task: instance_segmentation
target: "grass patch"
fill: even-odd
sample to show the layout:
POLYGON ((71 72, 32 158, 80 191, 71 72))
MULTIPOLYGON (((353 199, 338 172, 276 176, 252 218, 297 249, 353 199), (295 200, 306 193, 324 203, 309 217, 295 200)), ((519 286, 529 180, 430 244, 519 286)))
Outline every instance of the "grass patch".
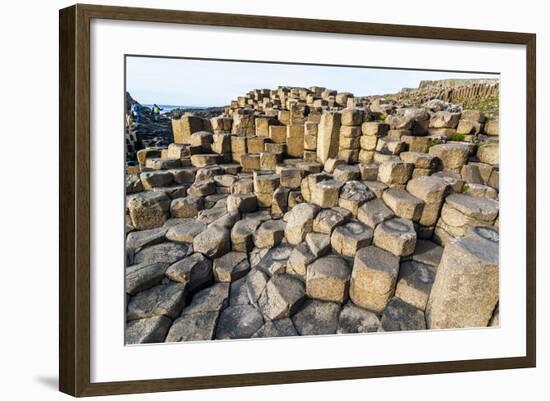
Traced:
POLYGON ((465 141, 465 135, 460 133, 455 133, 448 137, 450 141, 458 141, 462 142, 465 141))

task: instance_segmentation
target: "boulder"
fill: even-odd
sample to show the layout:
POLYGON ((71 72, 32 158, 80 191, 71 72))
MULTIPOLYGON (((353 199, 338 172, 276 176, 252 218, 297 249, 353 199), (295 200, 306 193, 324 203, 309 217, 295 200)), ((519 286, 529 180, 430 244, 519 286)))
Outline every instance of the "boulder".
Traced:
POLYGON ((369 246, 358 251, 355 257, 350 284, 350 297, 354 304, 370 310, 376 313, 381 313, 385 308, 394 291, 399 269, 399 257, 381 249, 373 246, 369 246))
POLYGON ((250 265, 246 253, 242 252, 230 252, 213 260, 213 268, 214 276, 218 282, 232 282, 239 279, 247 274, 250 269, 250 265))
POLYGON ((259 299, 259 305, 264 316, 272 320, 288 317, 294 314, 303 301, 305 296, 305 290, 304 285, 301 281, 284 274, 282 275, 275 275, 271 277, 259 299))
POLYGON ((398 298, 394 297, 390 301, 385 309, 381 319, 381 323, 379 331, 394 331, 417 330, 426 330, 426 323, 424 313, 420 310, 398 298))
POLYGON ((333 250, 342 255, 351 257, 355 256, 358 250, 371 244, 373 236, 373 230, 357 220, 353 220, 344 225, 335 228, 331 237, 331 243, 333 250))
POLYGON ((214 336, 214 331, 218 320, 219 312, 216 310, 212 311, 208 311, 192 313, 183 313, 182 316, 175 320, 167 334, 165 342, 199 341, 213 340, 214 336))
POLYGON ((306 235, 306 242, 311 253, 316 257, 322 256, 329 252, 331 244, 330 239, 330 235, 312 232, 311 232, 306 235))
POLYGON ((372 200, 376 198, 376 195, 371 191, 368 188, 365 184, 359 181, 348 181, 342 188, 340 192, 340 196, 338 202, 338 206, 348 210, 352 213, 354 217, 357 217, 360 206, 367 202, 372 200))
POLYGON ((240 220, 235 224, 231 230, 231 245, 233 250, 241 252, 247 252, 251 251, 254 246, 253 240, 256 229, 261 222, 259 220, 246 218, 246 219, 240 220))
POLYGON ((133 261, 136 264, 140 264, 163 263, 172 264, 184 258, 192 253, 192 249, 186 244, 180 244, 168 242, 165 242, 144 248, 135 254, 133 261))
POLYGON ((413 164, 404 162, 400 160, 390 160, 384 162, 380 164, 378 174, 378 180, 388 185, 396 184, 400 185, 404 185, 410 179, 414 166, 413 164))
POLYGON ((389 188, 383 193, 382 198, 388 207, 392 210, 395 215, 404 219, 407 219, 415 221, 419 221, 422 216, 425 203, 420 199, 414 196, 404 189, 394 188, 389 188))
POLYGON ((440 144, 432 146, 429 150, 429 153, 437 157, 441 160, 443 169, 449 171, 459 172, 463 165, 467 162, 470 152, 469 147, 465 145, 461 144, 440 144))
POLYGON ((376 228, 374 232, 374 245, 391 253, 397 256, 407 256, 413 254, 415 248, 417 236, 413 223, 409 220, 400 218, 393 218, 380 223, 376 228))
POLYGON ((287 262, 286 271, 288 274, 299 277, 301 279, 305 280, 307 267, 317 258, 311 251, 308 246, 306 242, 303 242, 298 245, 294 247, 291 253, 287 262))
POLYGON ((293 324, 291 319, 287 318, 286 319, 274 320, 275 321, 267 320, 261 328, 257 332, 252 335, 252 338, 263 338, 276 337, 297 336, 298 334, 293 324))
POLYGON ((130 217, 133 227, 138 230, 150 229, 152 228, 161 227, 167 219, 170 206, 170 198, 163 193, 157 192, 143 192, 131 195, 128 199, 127 204, 128 213, 130 217))
POLYGON ((327 112, 322 114, 318 128, 317 141, 317 155, 321 162, 325 163, 328 158, 333 158, 337 156, 339 145, 339 134, 341 122, 341 114, 334 112, 327 112))
POLYGON ((317 215, 314 220, 313 225, 313 231, 316 232, 330 235, 335 227, 343 224, 349 220, 346 217, 335 209, 322 209, 317 215))
POLYGON ((358 209, 357 217, 359 221, 369 226, 370 228, 375 229, 377 225, 395 216, 392 210, 386 206, 385 202, 381 199, 374 199, 365 203, 360 207, 358 209))
POLYGON ((207 228, 207 225, 195 219, 190 218, 186 218, 181 223, 174 226, 168 229, 166 233, 166 238, 171 241, 181 243, 187 243, 192 244, 193 240, 196 236, 207 228))
POLYGON ((158 228, 150 229, 146 230, 134 231, 129 233, 126 238, 126 249, 134 251, 144 247, 164 242, 166 233, 168 229, 164 227, 160 227, 158 228))
POLYGON ((261 224, 254 234, 254 245, 258 248, 271 248, 277 245, 281 242, 284 237, 286 224, 283 220, 267 220, 261 224))
POLYGON ((482 227, 475 227, 473 235, 462 237, 449 241, 445 247, 428 302, 426 312, 428 328, 449 328, 484 327, 488 324, 499 298, 499 241, 498 232, 494 229, 482 227))
POLYGON ((188 196, 183 198, 177 198, 173 200, 170 205, 170 213, 172 217, 179 218, 186 218, 195 217, 198 215, 199 211, 203 209, 204 205, 204 199, 201 197, 192 196, 188 196))
POLYGON ((129 320, 143 319, 161 315, 174 319, 179 315, 185 303, 185 297, 187 293, 186 285, 181 283, 172 283, 168 284, 163 284, 155 286, 149 289, 138 293, 129 299, 127 310, 126 319, 129 320))
POLYGON ((290 244, 297 245, 305 239, 306 234, 313 230, 313 222, 316 215, 319 210, 318 206, 310 203, 302 203, 297 205, 289 212, 287 222, 285 229, 285 237, 290 244))
POLYGON ((231 248, 230 231, 224 227, 214 225, 209 227, 193 239, 193 248, 195 252, 199 252, 210 258, 214 258, 219 257, 229 252, 231 248))
POLYGON ((251 305, 238 305, 234 306, 229 306, 221 312, 215 332, 215 337, 218 339, 232 339, 249 338, 264 325, 264 320, 261 313, 256 308, 251 305))
POLYGON ((351 269, 345 260, 337 256, 327 256, 316 260, 307 268, 306 285, 306 292, 309 297, 322 300, 343 303, 347 300, 348 294, 351 269))
POLYGON ((132 295, 150 288, 160 283, 163 278, 168 265, 167 263, 143 263, 136 265, 128 266, 125 270, 125 283, 126 293, 132 295))
POLYGON ((185 284, 188 292, 194 292, 211 283, 213 279, 212 270, 212 262, 199 253, 195 253, 171 265, 166 271, 166 276, 173 281, 185 284))
POLYGON ((317 300, 308 300, 302 309, 293 316, 292 320, 297 331, 301 335, 318 335, 335 334, 338 327, 338 316, 340 309, 340 305, 336 303, 317 300))
POLYGON ((395 296, 420 310, 424 311, 428 300, 435 277, 435 272, 432 267, 412 260, 410 261, 403 262, 400 267, 399 277, 396 288, 395 296))
POLYGON ((317 183, 312 187, 310 185, 311 197, 311 202, 323 208, 328 208, 333 207, 338 205, 340 190, 343 185, 343 182, 331 179, 327 180, 324 180, 317 183))
POLYGON ((337 333, 340 334, 377 332, 380 324, 380 321, 376 314, 372 312, 356 306, 351 303, 347 303, 341 310, 339 316, 337 333))
POLYGON ((164 342, 167 333, 172 323, 170 319, 163 315, 159 316, 153 316, 153 317, 129 321, 125 328, 125 344, 134 344, 155 343, 164 342))

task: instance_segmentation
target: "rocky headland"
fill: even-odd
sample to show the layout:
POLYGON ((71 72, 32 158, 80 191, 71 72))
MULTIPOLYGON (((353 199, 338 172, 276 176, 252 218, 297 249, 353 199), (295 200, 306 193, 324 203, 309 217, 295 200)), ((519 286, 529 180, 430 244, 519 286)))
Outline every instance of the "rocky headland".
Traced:
MULTIPOLYGON (((173 342, 224 339, 495 326, 499 324, 499 233, 499 116, 468 108, 434 96, 412 105, 391 97, 364 97, 319 87, 301 88, 281 86, 275 89, 256 89, 235 99, 215 118, 188 112, 163 119, 163 139, 135 151, 136 165, 128 164, 126 181, 126 245, 127 343, 173 342)), ((151 137, 161 137, 152 124, 151 137)))

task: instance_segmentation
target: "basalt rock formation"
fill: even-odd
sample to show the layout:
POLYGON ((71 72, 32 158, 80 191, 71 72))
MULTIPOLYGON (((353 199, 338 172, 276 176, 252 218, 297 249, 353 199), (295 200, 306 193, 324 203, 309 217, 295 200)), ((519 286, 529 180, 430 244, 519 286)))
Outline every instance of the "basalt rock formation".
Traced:
POLYGON ((252 91, 232 101, 220 115, 209 119, 188 113, 171 120, 172 142, 166 146, 147 147, 137 151, 138 166, 128 166, 126 181, 126 243, 127 343, 167 342, 445 328, 498 326, 499 119, 433 98, 418 107, 408 107, 396 100, 360 97, 324 88, 279 87, 252 91))

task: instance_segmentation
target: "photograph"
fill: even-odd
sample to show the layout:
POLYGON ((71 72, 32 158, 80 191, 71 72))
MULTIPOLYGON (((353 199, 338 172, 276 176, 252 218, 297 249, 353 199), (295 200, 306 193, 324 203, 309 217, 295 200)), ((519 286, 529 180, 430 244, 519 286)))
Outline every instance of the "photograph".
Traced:
POLYGON ((125 141, 124 190, 125 227, 116 227, 125 246, 125 266, 112 266, 125 276, 125 345, 168 343, 324 335, 382 335, 386 332, 474 329, 492 330, 500 326, 499 223, 499 73, 488 71, 449 71, 388 68, 381 65, 327 65, 268 61, 185 58, 126 54, 124 65, 124 133, 113 132, 113 141, 125 141))

